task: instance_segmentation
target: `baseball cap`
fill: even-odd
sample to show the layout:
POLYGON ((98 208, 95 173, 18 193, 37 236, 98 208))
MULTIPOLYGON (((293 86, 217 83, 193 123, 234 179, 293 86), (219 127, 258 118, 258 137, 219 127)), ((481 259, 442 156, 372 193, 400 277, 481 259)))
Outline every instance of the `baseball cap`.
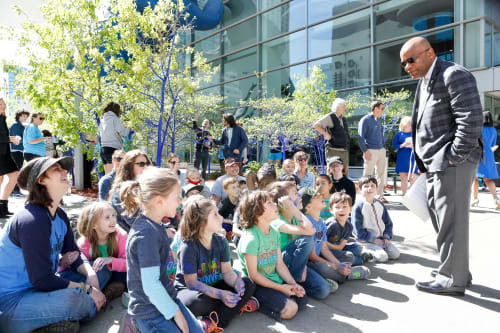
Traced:
POLYGON ((333 156, 335 157, 332 157, 327 160, 328 164, 329 165, 333 163, 339 163, 343 165, 344 165, 344 163, 342 159, 338 156, 333 156))
POLYGON ((318 195, 320 190, 323 185, 322 185, 315 190, 314 188, 310 187, 305 187, 299 190, 299 193, 302 199, 302 212, 305 212, 306 207, 316 195, 318 195))
POLYGON ((200 184, 197 185, 189 183, 188 184, 182 187, 182 196, 185 197, 186 197, 188 193, 192 190, 197 190, 201 193, 204 187, 204 185, 200 184))
POLYGON ((238 163, 235 158, 228 158, 224 160, 224 165, 225 167, 229 166, 233 166, 231 165, 238 163))

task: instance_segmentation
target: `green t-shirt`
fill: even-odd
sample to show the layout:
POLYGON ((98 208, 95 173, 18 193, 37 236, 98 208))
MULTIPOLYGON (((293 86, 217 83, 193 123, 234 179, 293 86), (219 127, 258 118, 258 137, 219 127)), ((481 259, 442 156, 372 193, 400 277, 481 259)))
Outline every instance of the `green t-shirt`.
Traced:
POLYGON ((104 244, 106 245, 97 245, 98 248, 101 254, 101 257, 109 257, 108 252, 108 243, 104 244))
POLYGON ((238 255, 241 261, 244 275, 248 277, 248 272, 246 268, 246 264, 244 254, 251 254, 257 256, 257 269, 259 273, 274 282, 281 284, 284 282, 283 281, 276 270, 276 266, 278 258, 278 250, 280 242, 280 237, 279 232, 270 227, 270 233, 267 235, 261 232, 257 226, 253 226, 252 228, 246 230, 241 237, 238 247, 238 255))
MULTIPOLYGON (((273 228, 280 233, 280 249, 283 251, 288 245, 289 244, 294 241, 302 235, 297 235, 287 234, 279 231, 279 228, 284 224, 289 222, 280 214, 279 213, 280 219, 272 221, 271 224, 271 228, 273 228)), ((292 222, 291 224, 295 225, 299 225, 299 224, 298 220, 294 217, 292 217, 292 222)))
POLYGON ((320 216, 322 218, 325 220, 333 216, 333 215, 330 211, 329 205, 330 197, 326 198, 328 199, 323 199, 323 200, 326 205, 326 207, 321 211, 320 216))

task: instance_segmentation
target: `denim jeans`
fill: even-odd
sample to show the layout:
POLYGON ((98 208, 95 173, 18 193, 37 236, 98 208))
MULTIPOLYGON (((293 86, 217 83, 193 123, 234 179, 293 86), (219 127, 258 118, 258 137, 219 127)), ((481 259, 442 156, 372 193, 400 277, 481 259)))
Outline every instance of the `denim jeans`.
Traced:
POLYGON ((325 299, 330 293, 330 287, 327 281, 317 272, 309 267, 307 267, 307 276, 305 281, 300 283, 305 290, 308 295, 316 299, 325 299))
POLYGON ((58 322, 67 320, 74 321, 87 321, 93 318, 96 313, 96 309, 93 299, 79 288, 63 289, 47 292, 42 292, 32 288, 25 290, 9 294, 0 298, 0 332, 10 332, 15 333, 22 332, 26 332, 58 322))
MULTIPOLYGON (((155 317, 144 319, 133 318, 133 320, 140 333, 144 333, 167 332, 169 333, 180 332, 180 331, 173 318, 168 320, 161 314, 155 317)), ((197 320, 194 316, 182 303, 179 299, 175 300, 185 318, 189 328, 189 332, 198 333, 203 333, 204 329, 200 321, 197 320)))
MULTIPOLYGON (((79 283, 80 282, 85 282, 87 277, 83 275, 70 269, 68 269, 57 274, 59 275, 59 276, 68 280, 79 283)), ((112 275, 112 273, 105 265, 101 270, 96 273, 99 281, 99 285, 101 290, 107 285, 110 280, 112 275)), ((93 263, 94 262, 89 263, 92 265, 93 263)))
POLYGON ((284 262, 288 268, 291 274, 295 281, 300 281, 305 268, 309 259, 309 257, 312 252, 314 248, 314 241, 312 236, 301 236, 292 242, 288 244, 282 252, 282 257, 284 262))
POLYGON ((343 250, 333 250, 331 251, 337 259, 341 262, 350 262, 354 265, 362 265, 363 261, 361 258, 361 254, 363 251, 363 245, 353 242, 346 244, 343 250))
POLYGON ((310 262, 309 261, 308 266, 319 274, 326 279, 331 279, 339 283, 344 283, 347 278, 346 276, 341 274, 335 270, 326 263, 322 262, 310 262))

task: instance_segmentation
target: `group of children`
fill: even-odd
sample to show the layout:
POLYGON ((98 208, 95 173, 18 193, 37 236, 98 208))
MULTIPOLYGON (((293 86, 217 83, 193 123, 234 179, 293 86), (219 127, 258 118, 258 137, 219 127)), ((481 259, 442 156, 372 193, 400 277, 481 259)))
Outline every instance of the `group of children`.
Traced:
MULTIPOLYGON (((226 177, 222 184, 227 196, 218 204, 202 195, 205 186, 196 170, 187 171, 187 183, 182 189, 177 175, 165 169, 146 166, 136 178, 120 184, 119 193, 123 215, 134 218, 128 233, 118 226, 116 208, 106 201, 95 202, 83 209, 78 221, 78 246, 95 272, 99 287, 108 301, 128 290, 128 314, 124 320, 125 332, 179 331, 184 332, 220 332, 238 313, 259 311, 278 320, 291 318, 306 305, 308 296, 322 300, 348 280, 367 279, 371 271, 362 264, 373 259, 380 261, 399 258, 399 251, 390 241, 392 237, 392 222, 383 204, 374 198, 378 183, 374 177, 363 177, 359 181, 362 197, 352 206, 352 198, 345 193, 337 192, 330 196, 332 181, 328 175, 317 176, 315 188, 298 188, 295 178, 278 181, 273 167, 259 171, 257 181, 267 186, 250 191, 238 177, 226 177), (233 269, 229 241, 234 239, 241 265, 241 272, 233 269), (179 224, 166 223, 179 218, 179 224)), ((58 272, 63 272, 78 259, 78 251, 61 253, 58 272)))

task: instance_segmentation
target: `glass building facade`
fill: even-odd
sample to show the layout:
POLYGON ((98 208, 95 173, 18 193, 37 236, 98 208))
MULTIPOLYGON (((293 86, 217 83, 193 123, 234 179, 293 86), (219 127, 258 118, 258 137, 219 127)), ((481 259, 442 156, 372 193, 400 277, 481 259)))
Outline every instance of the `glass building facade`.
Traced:
MULTIPOLYGON (((424 36, 429 40, 440 58, 458 63, 469 69, 476 77, 484 108, 493 112, 496 120, 500 120, 500 1, 495 0, 247 0, 226 0, 223 18, 217 27, 209 31, 191 31, 185 42, 204 54, 211 64, 220 66, 220 71, 212 80, 201 87, 200 92, 215 92, 223 95, 228 106, 237 109, 239 101, 251 98, 290 95, 293 91, 297 78, 307 76, 315 65, 319 66, 327 76, 326 88, 337 90, 339 96, 345 96, 355 92, 368 97, 383 89, 398 90, 405 88, 413 92, 418 84, 400 66, 399 51, 403 43, 411 37, 424 36)), ((251 110, 237 111, 236 116, 252 116, 251 110)), ((355 117, 367 111, 355 110, 355 117)), ((199 0, 202 7, 207 0, 199 0)))

